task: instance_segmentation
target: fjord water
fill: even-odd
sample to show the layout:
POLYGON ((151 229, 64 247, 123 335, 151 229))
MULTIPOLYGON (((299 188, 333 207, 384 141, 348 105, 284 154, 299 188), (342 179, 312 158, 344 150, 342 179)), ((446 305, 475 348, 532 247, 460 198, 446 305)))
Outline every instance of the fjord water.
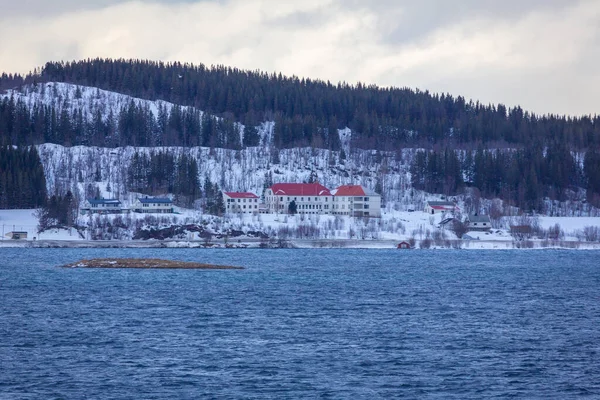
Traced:
POLYGON ((590 251, 450 251, 326 250, 78 249, 0 249, 0 398, 261 398, 469 398, 508 397, 554 399, 600 396, 600 269, 598 253, 590 251), (56 265, 92 257, 154 257, 245 266, 243 271, 62 269, 56 265))

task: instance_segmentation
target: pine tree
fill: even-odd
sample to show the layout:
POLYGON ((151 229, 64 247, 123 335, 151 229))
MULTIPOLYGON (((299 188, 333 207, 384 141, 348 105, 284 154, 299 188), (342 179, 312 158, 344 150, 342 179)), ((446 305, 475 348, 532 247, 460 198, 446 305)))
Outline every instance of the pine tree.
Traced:
POLYGON ((260 143, 260 138, 257 127, 255 126, 245 126, 244 130, 243 141, 244 147, 258 146, 260 143))
POLYGON ((295 215, 297 212, 297 205, 294 199, 289 203, 288 208, 288 213, 292 215, 295 215))

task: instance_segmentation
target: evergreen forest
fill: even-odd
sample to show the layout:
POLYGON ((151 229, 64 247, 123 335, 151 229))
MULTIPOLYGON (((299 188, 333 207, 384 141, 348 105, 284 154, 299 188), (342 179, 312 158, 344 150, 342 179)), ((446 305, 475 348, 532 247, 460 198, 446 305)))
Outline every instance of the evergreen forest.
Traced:
POLYGON ((39 156, 35 147, 21 148, 15 148, 11 146, 2 146, 0 149, 0 209, 31 208, 36 208, 45 204, 46 200, 46 183, 43 168, 39 156))

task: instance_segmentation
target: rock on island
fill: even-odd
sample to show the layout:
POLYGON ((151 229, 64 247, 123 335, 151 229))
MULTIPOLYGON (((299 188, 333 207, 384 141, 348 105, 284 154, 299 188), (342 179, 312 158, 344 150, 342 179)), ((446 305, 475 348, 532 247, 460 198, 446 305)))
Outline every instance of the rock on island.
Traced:
POLYGON ((99 258, 97 259, 83 260, 61 266, 67 268, 121 268, 144 269, 235 269, 237 270, 245 268, 235 266, 217 265, 193 262, 170 260, 154 259, 120 258, 99 258))

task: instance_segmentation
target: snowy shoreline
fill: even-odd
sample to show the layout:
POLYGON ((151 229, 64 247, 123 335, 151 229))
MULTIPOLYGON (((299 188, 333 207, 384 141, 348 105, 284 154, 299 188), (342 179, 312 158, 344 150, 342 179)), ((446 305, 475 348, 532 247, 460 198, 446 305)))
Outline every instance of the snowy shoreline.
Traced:
MULTIPOLYGON (((80 233, 74 229, 50 229, 39 233, 35 210, 0 210, 0 247, 33 248, 278 248, 395 249, 403 241, 412 244, 415 249, 480 249, 499 250, 522 249, 567 249, 600 250, 598 238, 583 234, 587 226, 600 231, 600 217, 553 217, 541 216, 538 220, 542 233, 559 226, 559 239, 551 239, 547 236, 517 239, 505 228, 485 232, 469 231, 469 239, 458 239, 452 231, 441 228, 436 223, 442 216, 434 217, 421 212, 386 211, 381 219, 367 221, 355 220, 350 217, 330 216, 309 216, 303 220, 301 216, 279 216, 270 214, 248 215, 231 215, 225 218, 196 215, 194 210, 180 210, 179 214, 172 215, 164 224, 158 220, 160 214, 134 214, 130 216, 134 221, 142 222, 148 231, 155 230, 153 239, 132 239, 134 224, 118 238, 114 237, 109 240, 91 240, 92 235, 90 229, 80 233), (155 225, 149 225, 147 215, 156 218, 155 225), (12 232, 22 234, 21 239, 12 239, 12 232), (168 234, 161 238, 160 229, 166 229, 168 234), (168 229, 178 227, 178 231, 168 229)), ((105 214, 106 223, 111 222, 105 214)))
MULTIPOLYGON (((396 249, 399 241, 395 240, 361 240, 339 239, 307 240, 288 240, 284 242, 268 241, 257 239, 242 239, 234 242, 221 239, 216 239, 209 243, 204 241, 166 240, 135 241, 131 240, 118 241, 62 240, 6 240, 0 241, 0 248, 187 248, 210 249, 277 249, 281 248, 294 249, 396 249)), ((565 241, 554 243, 539 241, 520 242, 509 240, 505 241, 491 240, 471 240, 443 246, 432 244, 430 248, 421 248, 418 240, 413 250, 541 250, 545 249, 584 250, 600 250, 600 242, 583 242, 565 241)))

